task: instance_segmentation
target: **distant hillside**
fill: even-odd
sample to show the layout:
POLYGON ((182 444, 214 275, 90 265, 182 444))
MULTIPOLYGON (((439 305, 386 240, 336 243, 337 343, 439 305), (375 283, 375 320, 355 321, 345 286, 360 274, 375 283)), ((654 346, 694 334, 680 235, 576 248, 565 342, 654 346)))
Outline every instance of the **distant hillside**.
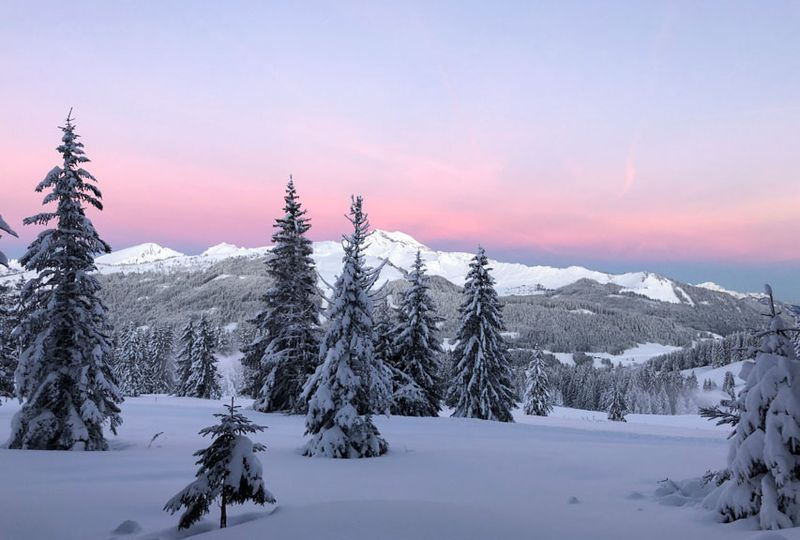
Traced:
MULTIPOLYGON (((505 304, 505 319, 516 349, 537 346, 556 352, 580 351, 617 353, 643 342, 683 346, 700 337, 756 328, 762 323, 757 296, 718 290, 708 284, 697 287, 647 272, 612 275, 579 267, 561 268, 492 262, 493 274, 505 304)), ((191 315, 205 312, 222 325, 234 323, 241 328, 259 309, 259 298, 269 284, 263 264, 271 249, 267 248, 246 249, 223 243, 199 255, 191 257, 155 244, 143 244, 97 258, 103 294, 115 325, 158 323, 181 324, 191 315)), ((375 267, 385 261, 380 280, 394 295, 404 288, 403 277, 419 249, 432 276, 434 296, 446 321, 442 328, 445 338, 454 336, 461 288, 472 254, 433 251, 404 233, 374 232, 367 250, 367 262, 375 267)), ((340 268, 342 251, 339 242, 316 242, 314 256, 321 278, 320 285, 333 282, 340 268)), ((15 275, 6 275, 5 282, 15 279, 15 275)))

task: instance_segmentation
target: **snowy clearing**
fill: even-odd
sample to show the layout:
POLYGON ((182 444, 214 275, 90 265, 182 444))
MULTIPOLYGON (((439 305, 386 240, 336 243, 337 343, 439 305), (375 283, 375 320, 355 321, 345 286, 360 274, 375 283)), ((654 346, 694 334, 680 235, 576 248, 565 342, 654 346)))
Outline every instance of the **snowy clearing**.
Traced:
MULTIPOLYGON (((687 479, 724 464, 727 451, 726 430, 694 416, 629 415, 627 423, 608 423, 603 413, 557 408, 549 418, 527 417, 516 411, 517 424, 448 418, 375 418, 391 449, 385 457, 361 460, 306 459, 297 452, 303 442, 303 417, 245 411, 249 418, 270 428, 252 438, 269 448, 261 455, 267 487, 278 497, 277 508, 231 507, 229 529, 216 530, 217 510, 191 530, 177 535, 177 518, 160 510, 167 500, 191 480, 196 469, 192 453, 207 444, 196 431, 212 423, 212 414, 223 410, 219 401, 157 396, 128 399, 123 406, 124 423, 118 437, 111 437, 112 451, 91 453, 0 450, 0 475, 8 487, 1 492, 0 517, 8 540, 46 539, 179 538, 205 533, 201 538, 346 539, 498 539, 525 538, 570 540, 601 539, 752 539, 759 535, 752 520, 723 526, 698 507, 671 507, 660 504, 653 496, 660 479, 687 479), (165 432, 148 448, 152 436, 159 431, 165 432), (123 535, 122 530, 142 530, 123 535)), ((15 401, 0 405, 0 440, 8 437, 11 415, 19 408, 15 401)), ((780 531, 785 538, 800 539, 800 530, 780 531)))
MULTIPOLYGON (((654 357, 679 350, 681 347, 656 343, 642 343, 628 349, 617 355, 606 353, 585 353, 593 359, 595 367, 602 367, 604 359, 609 361, 615 366, 620 364, 626 367, 642 364, 654 357)), ((567 365, 574 365, 573 353, 569 353, 544 351, 554 355, 560 363, 567 365)))

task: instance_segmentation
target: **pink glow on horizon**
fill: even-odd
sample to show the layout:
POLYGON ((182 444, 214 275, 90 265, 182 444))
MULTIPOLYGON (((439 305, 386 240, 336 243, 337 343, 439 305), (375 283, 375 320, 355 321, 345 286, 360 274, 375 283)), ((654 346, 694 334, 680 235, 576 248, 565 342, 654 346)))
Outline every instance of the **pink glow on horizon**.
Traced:
MULTIPOLYGON (((643 206, 637 197, 618 197, 620 179, 633 194, 640 185, 629 181, 630 157, 620 161, 617 171, 600 169, 593 175, 584 166, 564 165, 560 182, 518 182, 511 179, 502 160, 488 151, 436 156, 393 145, 381 145, 358 138, 338 140, 330 155, 320 154, 315 161, 304 151, 285 157, 287 173, 281 174, 282 163, 263 169, 252 155, 232 169, 190 159, 178 161, 142 152, 122 153, 119 147, 94 144, 91 136, 84 138, 92 162, 87 168, 99 178, 107 211, 91 214, 100 232, 117 248, 150 240, 165 244, 208 246, 224 241, 247 246, 266 245, 272 231, 271 226, 281 207, 286 175, 293 172, 301 199, 312 219, 314 239, 338 239, 346 229, 345 214, 351 192, 364 194, 372 223, 377 228, 405 231, 426 244, 456 246, 469 251, 479 242, 490 248, 541 251, 591 257, 610 256, 628 259, 647 257, 668 260, 785 260, 799 257, 797 251, 786 253, 798 230, 786 224, 797 224, 798 189, 759 196, 729 194, 719 207, 709 207, 704 198, 661 192, 658 206, 643 206), (347 158, 334 160, 333 153, 347 158)), ((58 160, 52 138, 23 153, 1 171, 7 182, 4 196, 5 216, 14 222, 39 211, 41 198, 32 188, 58 160)), ((25 244, 33 238, 32 227, 17 227, 25 244)), ((15 140, 0 140, 4 147, 14 146, 15 140)))

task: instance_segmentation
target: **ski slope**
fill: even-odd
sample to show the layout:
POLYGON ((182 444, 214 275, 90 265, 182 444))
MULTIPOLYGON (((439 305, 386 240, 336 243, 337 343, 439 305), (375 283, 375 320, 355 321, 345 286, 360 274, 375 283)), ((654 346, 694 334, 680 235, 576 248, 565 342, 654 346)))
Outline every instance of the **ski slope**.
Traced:
MULTIPOLYGON (((128 520, 124 528, 140 531, 116 537, 120 539, 169 539, 191 537, 226 540, 264 539, 287 540, 485 540, 508 539, 565 540, 734 540, 758 538, 752 520, 726 525, 715 523, 705 511, 693 506, 663 506, 653 495, 659 480, 692 478, 724 464, 727 451, 726 432, 695 416, 661 416, 631 415, 627 424, 609 423, 601 413, 558 408, 550 418, 517 417, 518 424, 504 424, 470 419, 379 417, 375 421, 391 446, 387 456, 365 460, 337 460, 304 458, 298 451, 303 442, 303 417, 247 412, 248 417, 270 428, 253 438, 269 447, 261 454, 267 486, 279 498, 277 507, 242 506, 229 509, 229 529, 217 530, 218 511, 188 531, 176 534, 177 517, 161 511, 165 501, 192 480, 195 470, 193 452, 207 444, 196 432, 213 421, 211 415, 222 410, 220 402, 162 396, 145 396, 127 400, 123 407, 124 423, 109 452, 92 453, 0 450, 0 476, 4 484, 0 508, 5 540, 87 540, 115 538, 111 532, 128 520), (164 433, 147 447, 156 432, 164 433)), ((8 437, 10 418, 19 405, 8 401, 0 407, 0 441, 8 437)), ((791 530, 773 538, 800 539, 799 531, 791 530)))

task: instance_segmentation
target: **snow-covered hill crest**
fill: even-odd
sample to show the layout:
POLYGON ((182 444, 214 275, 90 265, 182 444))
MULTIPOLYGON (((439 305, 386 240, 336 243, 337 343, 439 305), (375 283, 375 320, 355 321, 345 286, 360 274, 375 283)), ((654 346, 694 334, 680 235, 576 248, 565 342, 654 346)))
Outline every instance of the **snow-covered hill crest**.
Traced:
POLYGON ((713 282, 705 282, 694 285, 697 287, 702 288, 716 292, 727 294, 735 298, 740 299, 751 297, 758 298, 763 298, 767 296, 763 293, 756 293, 752 292, 746 293, 730 290, 723 287, 713 282))
MULTIPOLYGON (((635 272, 620 274, 603 273, 578 266, 560 268, 493 261, 492 266, 500 295, 527 295, 555 289, 586 279, 602 284, 613 284, 621 287, 620 292, 635 293, 657 301, 693 305, 693 300, 686 291, 670 279, 648 272, 635 272)), ((457 285, 463 285, 470 261, 473 257, 472 253, 436 251, 424 245, 405 233, 376 230, 370 239, 366 252, 368 263, 374 267, 387 260, 378 283, 402 278, 413 262, 416 252, 420 251, 430 274, 440 276, 457 285)), ((102 273, 188 270, 205 268, 221 260, 234 257, 261 257, 270 251, 270 247, 246 248, 224 243, 212 247, 199 255, 186 255, 154 243, 149 243, 120 250, 97 258, 98 269, 102 273)), ((342 247, 338 241, 320 241, 314 243, 314 258, 322 279, 332 284, 341 267, 342 247)))
POLYGON ((95 261, 98 266, 114 266, 137 265, 145 264, 180 257, 186 257, 183 253, 161 246, 155 243, 146 243, 115 251, 111 253, 97 257, 95 261))

